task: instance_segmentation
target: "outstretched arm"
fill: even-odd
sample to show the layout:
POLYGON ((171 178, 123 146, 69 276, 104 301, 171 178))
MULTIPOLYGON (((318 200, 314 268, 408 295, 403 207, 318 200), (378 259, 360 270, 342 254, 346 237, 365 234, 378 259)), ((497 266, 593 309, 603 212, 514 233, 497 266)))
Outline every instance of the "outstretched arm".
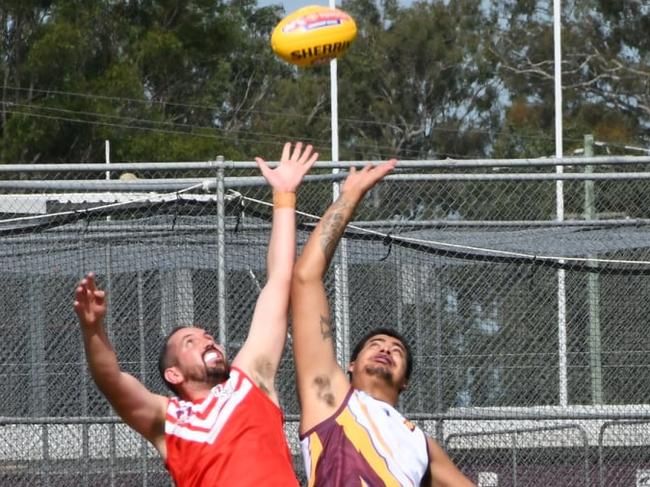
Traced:
POLYGON ((106 397, 117 413, 126 423, 156 446, 160 453, 165 457, 164 440, 164 425, 167 402, 166 398, 151 392, 133 376, 121 371, 114 351, 106 335, 103 323, 107 308, 105 292, 96 287, 94 274, 89 273, 79 284, 75 292, 74 310, 79 318, 87 360, 92 377, 100 390, 106 397))
POLYGON ((352 168, 339 197, 328 209, 312 233, 294 267, 291 296, 293 344, 297 375, 298 391, 301 404, 301 431, 305 432, 331 415, 341 404, 350 386, 345 374, 336 361, 332 331, 332 321, 323 280, 340 239, 357 206, 367 191, 394 168, 396 161, 391 160, 376 167, 369 165, 359 172, 352 168))
POLYGON ((304 147, 299 141, 292 150, 290 143, 285 144, 279 166, 272 170, 262 158, 256 158, 260 170, 273 189, 273 221, 267 257, 267 281, 258 298, 254 312, 248 336, 242 348, 232 363, 243 370, 277 403, 274 380, 285 345, 288 323, 288 311, 291 276, 295 255, 295 192, 304 176, 318 158, 311 145, 304 147))
POLYGON ((430 461, 429 468, 427 474, 421 483, 421 487, 474 487, 475 485, 456 467, 448 456, 440 446, 431 438, 427 436, 427 443, 430 461))

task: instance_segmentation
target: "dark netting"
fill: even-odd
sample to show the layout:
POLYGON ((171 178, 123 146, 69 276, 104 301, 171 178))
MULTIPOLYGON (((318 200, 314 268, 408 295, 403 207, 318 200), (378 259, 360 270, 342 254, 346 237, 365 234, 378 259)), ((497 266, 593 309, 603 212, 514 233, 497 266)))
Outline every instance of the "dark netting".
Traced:
MULTIPOLYGON (((344 364, 354 344, 370 328, 393 325, 409 340, 415 354, 415 371, 399 407, 442 444, 462 470, 482 485, 633 485, 650 472, 649 447, 650 340, 647 331, 650 247, 649 207, 638 200, 650 189, 646 181, 598 181, 593 220, 584 217, 584 182, 566 184, 567 222, 554 221, 555 182, 467 182, 403 181, 398 178, 383 183, 366 196, 325 280, 332 306, 345 306, 350 320, 335 322, 339 357, 344 364)), ((157 372, 157 355, 164 336, 173 326, 195 323, 224 340, 232 358, 245 338, 259 290, 266 280, 265 260, 270 226, 267 188, 241 187, 225 192, 223 220, 219 217, 218 197, 213 189, 168 195, 64 194, 5 195, 0 203, 4 218, 0 223, 0 362, 0 417, 0 485, 169 485, 169 479, 155 451, 117 419, 89 376, 72 301, 75 285, 85 272, 94 271, 111 298, 107 327, 122 367, 157 392, 166 393, 157 372)), ((288 346, 277 381, 287 419, 287 430, 298 473, 302 476, 296 421, 299 411, 292 358, 288 346)), ((299 195, 299 210, 321 215, 331 199, 331 182, 304 183, 299 195)), ((298 242, 302 246, 316 220, 309 216, 300 216, 298 242)))

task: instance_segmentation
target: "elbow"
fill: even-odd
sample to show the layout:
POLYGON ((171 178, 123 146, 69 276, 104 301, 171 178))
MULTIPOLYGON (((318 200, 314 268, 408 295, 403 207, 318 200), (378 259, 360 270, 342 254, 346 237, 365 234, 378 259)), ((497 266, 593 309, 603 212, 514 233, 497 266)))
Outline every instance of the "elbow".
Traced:
POLYGON ((319 273, 315 272, 312 266, 306 265, 302 262, 298 261, 293 269, 292 281, 292 285, 303 285, 315 281, 320 281, 322 277, 319 273))

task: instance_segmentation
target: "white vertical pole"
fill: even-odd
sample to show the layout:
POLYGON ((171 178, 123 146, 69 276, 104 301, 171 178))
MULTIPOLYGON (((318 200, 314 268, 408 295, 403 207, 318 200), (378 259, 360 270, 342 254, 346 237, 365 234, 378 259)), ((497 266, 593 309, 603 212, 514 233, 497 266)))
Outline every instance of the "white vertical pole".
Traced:
MULTIPOLYGON (((106 264, 106 277, 107 275, 106 289, 110 301, 113 289, 112 286, 112 250, 110 241, 108 241, 105 248, 106 264)), ((114 331, 112 327, 112 317, 111 306, 109 306, 105 319, 105 325, 109 340, 112 344, 114 341, 114 331)), ((110 166, 110 143, 107 139, 105 142, 105 161, 107 168, 110 166)), ((110 459, 112 464, 114 460, 114 444, 111 440, 111 448, 110 459)), ((110 180, 110 170, 106 170, 105 175, 106 180, 110 180)), ((112 468, 110 485, 114 486, 114 476, 112 468)), ((114 428, 112 425, 110 432, 112 439, 114 436, 114 428)), ((111 215, 106 216, 106 221, 110 223, 111 215)))
MULTIPOLYGON (((335 59, 330 61, 331 106, 331 129, 332 133, 331 142, 332 162, 338 162, 339 160, 338 120, 338 98, 337 75, 337 60, 335 59)), ((334 169, 333 172, 338 173, 339 169, 334 169)), ((336 186, 338 193, 338 183, 336 186)))
MULTIPOLYGON (((105 140, 105 163, 108 169, 109 165, 110 167, 110 142, 109 140, 105 140)), ((106 169, 105 174, 105 178, 107 181, 111 179, 110 172, 110 170, 106 169)), ((106 217, 107 222, 108 221, 112 220, 111 219, 110 215, 106 217)))
POLYGON ((217 251, 217 298, 218 308, 217 312, 218 318, 218 336, 219 342, 224 349, 228 350, 227 318, 226 295, 226 253, 225 230, 225 185, 224 156, 218 156, 217 161, 218 165, 216 183, 217 211, 217 233, 216 237, 217 251))
MULTIPOLYGON (((105 144, 105 162, 108 168, 110 165, 110 141, 106 139, 105 144)), ((105 173, 105 177, 106 181, 111 179, 110 174, 110 170, 107 169, 105 173)))
MULTIPOLYGON (((348 282, 348 259, 347 242, 344 237, 339 244, 339 256, 335 265, 335 300, 334 309, 336 329, 336 354, 339 364, 344 366, 349 357, 349 341, 348 282)), ((339 162, 338 106, 338 93, 337 60, 330 60, 330 83, 331 105, 331 146, 332 162, 339 162)), ((340 192, 340 183, 336 182, 333 185, 333 200, 338 199, 340 192)), ((336 0, 329 0, 329 8, 336 8, 336 0)), ((338 173, 340 169, 334 168, 333 173, 338 173)))
MULTIPOLYGON (((554 69, 555 91, 555 154, 557 158, 563 158, 562 79, 561 26, 561 0, 554 0, 554 9, 553 13, 554 25, 554 69)), ((559 359, 558 363, 559 369, 559 402, 561 406, 567 406, 568 402, 567 355, 566 305, 565 271, 561 269, 557 272, 558 286, 558 349, 559 359)), ((556 212, 558 221, 564 220, 564 206, 563 181, 559 179, 556 183, 556 212)), ((556 169, 557 174, 563 173, 563 166, 557 164, 556 169)))
MULTIPOLYGON (((337 59, 330 60, 330 81, 331 103, 331 127, 332 135, 331 142, 332 162, 338 162, 339 158, 338 115, 338 91, 337 68, 337 59)), ((335 0, 329 0, 329 8, 336 8, 336 4, 335 0)), ((334 171, 338 172, 338 168, 334 171)), ((338 197, 337 193, 334 197, 338 197)), ((338 185, 337 188, 336 192, 338 192, 338 185)))

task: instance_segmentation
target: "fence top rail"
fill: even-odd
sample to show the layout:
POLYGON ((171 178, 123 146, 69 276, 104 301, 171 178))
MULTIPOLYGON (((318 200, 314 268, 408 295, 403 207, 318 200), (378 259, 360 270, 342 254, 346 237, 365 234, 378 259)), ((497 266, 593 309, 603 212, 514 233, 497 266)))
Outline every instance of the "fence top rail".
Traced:
MULTIPOLYGON (((33 190, 68 191, 102 191, 137 192, 141 191, 156 192, 172 192, 186 190, 191 186, 204 191, 213 191, 216 186, 216 178, 181 178, 157 179, 111 180, 0 180, 0 190, 33 190)), ((611 181, 650 180, 650 172, 623 172, 621 173, 512 173, 430 174, 395 174, 387 176, 385 180, 396 182, 464 182, 525 181, 536 182, 565 180, 586 181, 611 181)), ((228 189, 267 186, 266 180, 260 176, 250 177, 225 177, 224 187, 228 189)), ((310 175, 303 178, 308 182, 331 181, 341 180, 347 177, 347 173, 310 175)))
POLYGON ((97 417, 83 416, 79 416, 75 417, 0 417, 0 426, 29 425, 61 425, 106 424, 118 424, 123 422, 121 418, 108 416, 97 417))
POLYGON ((480 408, 464 408, 452 409, 442 413, 418 413, 406 415, 409 419, 418 420, 440 420, 444 421, 457 420, 571 420, 585 419, 606 420, 650 420, 650 404, 637 404, 635 405, 590 405, 560 406, 510 407, 480 408))
MULTIPOLYGON (((363 229, 390 229, 392 236, 398 230, 430 229, 434 228, 447 229, 454 228, 465 229, 505 228, 505 229, 562 227, 575 228, 637 227, 650 225, 650 219, 632 219, 582 220, 549 220, 545 221, 533 220, 466 221, 442 220, 420 221, 393 221, 389 220, 367 221, 352 221, 350 225, 363 229)), ((130 235, 137 233, 150 234, 155 231, 168 233, 170 228, 169 223, 151 223, 143 227, 141 223, 120 223, 112 222, 104 226, 100 220, 95 226, 89 226, 86 222, 79 224, 85 234, 99 234, 114 235, 119 232, 126 232, 130 235)), ((237 229, 253 231, 268 232, 271 228, 271 222, 259 222, 252 223, 247 221, 233 222, 226 222, 225 228, 230 231, 237 229)), ((216 223, 175 223, 173 229, 177 232, 189 231, 194 232, 212 232, 218 228, 216 223)), ((55 227, 48 230, 48 236, 35 238, 26 240, 34 240, 53 241, 53 234, 61 233, 68 238, 79 238, 70 234, 70 224, 65 227, 55 227)), ((311 227, 316 223, 305 223, 311 227)), ((127 235, 123 235, 116 238, 123 238, 127 235)), ((21 242, 26 238, 21 236, 21 242)), ((0 218, 0 223, 4 223, 0 218)))
MULTIPOLYGON (((610 406, 590 406, 511 408, 474 408, 451 410, 441 413, 405 413, 405 417, 412 420, 425 421, 492 421, 515 420, 527 421, 536 420, 587 420, 628 421, 645 423, 650 421, 650 405, 638 405, 610 406)), ((73 424, 110 424, 123 422, 119 417, 112 416, 38 417, 22 417, 0 416, 0 426, 13 425, 73 424)), ((299 421, 299 414, 286 414, 285 419, 289 422, 299 421)))
POLYGON ((529 433, 570 430, 575 430, 579 432, 585 445, 587 444, 587 434, 584 428, 578 424, 563 424, 561 425, 547 425, 535 427, 527 427, 484 431, 453 433, 449 435, 446 440, 447 444, 453 440, 458 438, 502 435, 508 434, 513 435, 529 433))
MULTIPOLYGON (((108 171, 174 171, 228 169, 240 170, 251 169, 257 169, 257 164, 253 161, 214 161, 166 162, 148 162, 80 163, 20 164, 6 164, 0 165, 0 173, 23 172, 69 172, 67 171, 104 173, 108 171)), ((606 165, 650 164, 650 156, 597 156, 595 157, 576 157, 558 158, 554 157, 510 159, 452 159, 430 160, 400 160, 398 167, 412 169, 430 169, 443 168, 447 169, 462 168, 475 168, 573 166, 606 165)), ((315 168, 346 168, 367 165, 368 161, 361 160, 355 161, 336 161, 321 160, 315 164, 315 168)), ((273 166, 277 165, 279 161, 269 161, 269 165, 273 166)))

